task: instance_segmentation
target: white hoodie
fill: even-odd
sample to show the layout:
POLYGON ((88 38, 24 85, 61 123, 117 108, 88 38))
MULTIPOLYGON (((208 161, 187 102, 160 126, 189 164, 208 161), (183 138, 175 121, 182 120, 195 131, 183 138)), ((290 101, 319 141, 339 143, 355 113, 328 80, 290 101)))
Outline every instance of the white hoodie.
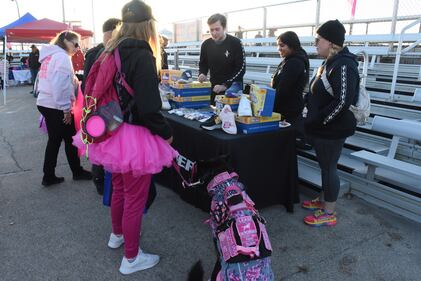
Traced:
POLYGON ((49 45, 44 47, 40 51, 40 59, 41 65, 38 76, 38 88, 39 94, 37 100, 37 105, 49 108, 67 111, 71 110, 71 105, 75 98, 74 94, 75 90, 74 79, 74 73, 70 57, 64 49, 56 45, 49 45))

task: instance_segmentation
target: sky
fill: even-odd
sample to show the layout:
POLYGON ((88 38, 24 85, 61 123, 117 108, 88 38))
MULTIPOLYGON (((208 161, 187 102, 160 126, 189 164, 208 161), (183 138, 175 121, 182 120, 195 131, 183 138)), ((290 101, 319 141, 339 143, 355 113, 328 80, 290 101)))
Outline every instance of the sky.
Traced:
MULTIPOLYGON (((16 4, 17 1, 21 15, 29 12, 38 19, 47 18, 59 21, 63 21, 62 1, 65 7, 65 16, 67 21, 79 21, 84 28, 96 31, 96 42, 100 41, 102 37, 101 27, 103 22, 110 17, 120 17, 122 6, 129 0, 5 0, 0 0, 0 27, 18 19, 16 4)), ((288 0, 277 1, 271 0, 209 0, 205 1, 191 0, 145 0, 152 8, 159 25, 159 29, 171 29, 171 23, 178 21, 192 19, 198 17, 206 17, 217 12, 223 13, 236 10, 288 2, 288 0)), ((315 16, 316 0, 310 0, 305 2, 272 7, 268 9, 267 20, 267 25, 271 26, 314 22, 315 16)), ((392 17, 394 0, 357 0, 356 19, 384 17, 392 17)), ((228 17, 228 30, 235 30, 239 24, 244 28, 260 28, 263 24, 263 9, 256 9, 252 11, 232 13, 228 17)), ((351 7, 348 0, 321 0, 321 21, 337 18, 341 20, 350 19, 351 7)), ((421 15, 421 0, 400 0, 399 15, 421 15)), ((383 24, 372 24, 369 29, 369 33, 390 33, 390 27, 383 24)), ((354 34, 365 33, 365 25, 354 26, 354 34)), ((308 35, 309 30, 294 30, 301 35, 308 35)), ((404 23, 398 25, 398 31, 402 28, 404 23)), ((413 28, 411 32, 418 32, 417 28, 413 28)), ((206 24, 202 27, 206 30, 206 24)))

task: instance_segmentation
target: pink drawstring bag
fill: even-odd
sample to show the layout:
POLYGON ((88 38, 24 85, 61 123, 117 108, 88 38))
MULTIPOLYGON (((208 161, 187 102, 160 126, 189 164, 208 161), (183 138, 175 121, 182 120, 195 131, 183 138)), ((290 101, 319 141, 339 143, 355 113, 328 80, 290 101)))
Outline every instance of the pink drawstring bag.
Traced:
POLYGON ((80 85, 78 87, 78 91, 77 95, 76 100, 73 105, 72 109, 74 120, 75 127, 76 131, 79 131, 81 129, 80 122, 82 118, 82 112, 84 100, 84 96, 82 91, 80 85))

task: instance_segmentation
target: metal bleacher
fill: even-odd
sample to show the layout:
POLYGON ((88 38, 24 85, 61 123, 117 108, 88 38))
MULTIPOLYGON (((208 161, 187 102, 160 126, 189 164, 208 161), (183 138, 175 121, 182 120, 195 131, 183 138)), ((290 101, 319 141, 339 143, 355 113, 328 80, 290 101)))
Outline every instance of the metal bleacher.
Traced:
MULTIPOLYGON (((421 223, 421 184, 418 183, 421 175, 411 180, 406 173, 396 169, 388 171, 381 167, 377 169, 376 177, 367 177, 368 169, 366 163, 357 157, 353 156, 356 152, 365 151, 372 154, 384 156, 388 154, 392 144, 396 146, 395 160, 402 161, 413 167, 414 174, 421 170, 421 141, 402 136, 397 143, 393 141, 394 131, 377 131, 372 128, 372 120, 377 116, 386 117, 401 120, 410 120, 421 123, 421 58, 420 45, 421 33, 413 34, 389 35, 350 35, 346 37, 345 43, 353 53, 357 54, 361 60, 359 68, 362 76, 366 77, 365 85, 370 95, 372 103, 370 121, 366 124, 358 127, 355 135, 347 139, 338 166, 341 179, 341 194, 349 192, 373 203, 421 223), (412 46, 411 50, 400 52, 402 46, 412 46), (398 71, 395 71, 395 61, 398 61, 398 71), (393 95, 391 92, 393 81, 395 81, 393 95), (405 63, 395 58, 405 58, 405 63), (366 70, 363 76, 364 66, 366 70)), ((247 70, 244 77, 245 83, 270 83, 271 77, 281 60, 276 48, 276 38, 242 39, 246 56, 247 70)), ((180 69, 192 69, 194 74, 197 75, 201 41, 171 44, 167 50, 170 67, 180 69)), ((321 188, 320 172, 314 150, 310 151, 298 151, 299 173, 300 181, 315 188, 321 188)), ((316 56, 316 51, 313 45, 314 37, 300 37, 301 42, 310 57, 310 74, 321 65, 322 60, 316 56)), ((404 127, 411 124, 403 122, 404 127)))

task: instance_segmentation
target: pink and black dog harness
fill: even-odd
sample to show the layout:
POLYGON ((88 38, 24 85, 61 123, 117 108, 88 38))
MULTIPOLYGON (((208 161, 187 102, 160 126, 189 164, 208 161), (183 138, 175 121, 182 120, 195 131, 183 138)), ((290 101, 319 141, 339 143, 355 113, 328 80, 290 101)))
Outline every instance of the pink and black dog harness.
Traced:
POLYGON ((258 213, 254 207, 254 203, 246 193, 244 187, 238 180, 238 175, 234 173, 223 172, 214 177, 207 187, 208 192, 212 198, 211 205, 211 217, 209 221, 219 245, 224 261, 229 263, 233 263, 266 257, 271 255, 272 248, 269 239, 265 225, 265 221, 258 213))
POLYGON ((238 180, 239 176, 235 173, 223 172, 214 177, 207 187, 207 191, 212 198, 210 211, 211 217, 208 222, 212 229, 218 250, 221 256, 220 260, 221 268, 216 278, 217 281, 230 280, 234 281, 245 280, 268 281, 274 280, 274 275, 271 266, 270 256, 272 249, 265 225, 265 220, 258 213, 254 207, 254 203, 246 193, 243 185, 238 180))

